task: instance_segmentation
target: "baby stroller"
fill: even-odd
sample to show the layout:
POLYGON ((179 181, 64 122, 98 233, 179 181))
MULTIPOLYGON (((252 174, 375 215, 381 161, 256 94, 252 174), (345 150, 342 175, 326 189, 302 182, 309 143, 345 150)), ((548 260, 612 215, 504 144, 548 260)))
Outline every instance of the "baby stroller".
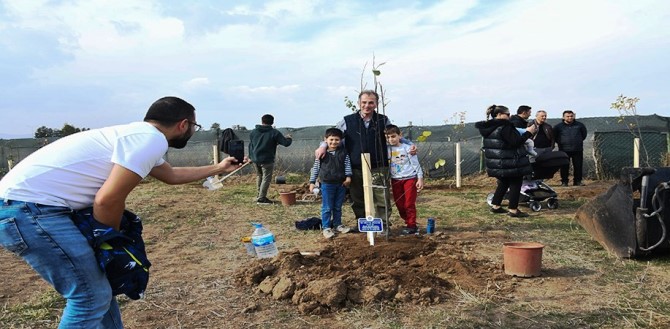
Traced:
MULTIPOLYGON (((534 211, 540 211, 542 207, 541 201, 546 201, 547 208, 552 209, 556 209, 559 205, 556 192, 542 180, 546 179, 550 179, 561 167, 569 164, 569 157, 565 152, 559 151, 550 151, 542 154, 535 158, 535 162, 531 163, 533 171, 531 177, 525 177, 522 184, 519 202, 527 204, 534 211)), ((494 193, 492 192, 487 195, 487 203, 491 206, 494 193)), ((508 194, 506 193, 503 199, 508 199, 508 194)))

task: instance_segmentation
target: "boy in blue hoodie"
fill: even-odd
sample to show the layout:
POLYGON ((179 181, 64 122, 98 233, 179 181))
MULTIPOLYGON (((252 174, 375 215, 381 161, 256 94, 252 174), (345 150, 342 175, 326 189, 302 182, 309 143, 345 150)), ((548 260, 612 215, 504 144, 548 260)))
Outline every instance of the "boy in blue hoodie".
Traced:
POLYGON ((267 192, 269 188, 273 171, 277 145, 290 146, 292 142, 292 135, 283 136, 277 129, 273 128, 274 118, 271 114, 264 114, 261 119, 261 125, 256 125, 255 129, 250 132, 249 156, 254 165, 257 175, 257 189, 258 193, 257 204, 266 205, 274 203, 267 198, 267 192))

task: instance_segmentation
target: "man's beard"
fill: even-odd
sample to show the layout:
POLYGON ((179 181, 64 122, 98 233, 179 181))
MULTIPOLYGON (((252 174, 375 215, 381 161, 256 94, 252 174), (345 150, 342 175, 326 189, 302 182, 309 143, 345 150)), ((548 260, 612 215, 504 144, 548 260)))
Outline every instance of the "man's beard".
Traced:
POLYGON ((187 133, 186 133, 179 137, 180 138, 175 138, 168 141, 168 146, 177 149, 181 149, 185 147, 186 146, 188 141, 191 137, 191 135, 187 135, 187 133))

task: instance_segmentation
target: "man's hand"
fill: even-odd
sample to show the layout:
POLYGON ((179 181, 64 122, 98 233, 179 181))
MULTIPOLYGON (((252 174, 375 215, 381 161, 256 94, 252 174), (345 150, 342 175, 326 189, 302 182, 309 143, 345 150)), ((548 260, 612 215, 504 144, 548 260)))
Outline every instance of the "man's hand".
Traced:
POLYGON ((346 177, 345 181, 343 182, 343 186, 345 187, 349 187, 351 183, 351 177, 346 177))
POLYGON ((238 162, 235 157, 228 157, 219 162, 218 165, 220 173, 227 173, 231 172, 245 164, 249 162, 249 158, 245 157, 243 162, 241 163, 238 162))
POLYGON ((315 186, 315 184, 311 183, 309 185, 309 191, 312 192, 314 190, 315 186))
POLYGON ((531 133, 531 134, 535 134, 537 131, 537 126, 533 125, 532 125, 528 127, 527 126, 526 131, 527 131, 531 133))
POLYGON ((292 139, 292 136, 290 134, 286 134, 285 137, 285 138, 290 139, 292 139))
POLYGON ((417 180, 416 187, 418 191, 421 191, 422 190, 424 186, 424 182, 423 178, 418 178, 417 180))
POLYGON ((412 144, 409 151, 410 155, 416 155, 417 153, 417 149, 416 144, 412 144))
POLYGON ((324 157, 326 153, 326 147, 324 146, 325 147, 319 146, 315 151, 315 157, 316 159, 320 159, 324 157))

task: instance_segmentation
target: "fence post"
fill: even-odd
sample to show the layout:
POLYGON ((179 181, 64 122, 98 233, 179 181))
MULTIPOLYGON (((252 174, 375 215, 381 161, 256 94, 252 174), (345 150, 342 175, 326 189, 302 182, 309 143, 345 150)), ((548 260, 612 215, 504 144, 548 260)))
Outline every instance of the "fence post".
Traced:
MULTIPOLYGON (((218 145, 212 145, 213 155, 213 160, 214 164, 218 164, 220 162, 219 151, 218 145)), ((221 178, 219 178, 220 174, 219 176, 218 174, 214 176, 217 181, 221 178)))
POLYGON ((633 154, 634 158, 633 159, 633 167, 635 168, 639 168, 639 154, 640 142, 640 138, 636 137, 633 141, 633 154))
POLYGON ((459 188, 461 187, 461 144, 462 143, 458 142, 455 144, 456 150, 456 187, 459 188))

